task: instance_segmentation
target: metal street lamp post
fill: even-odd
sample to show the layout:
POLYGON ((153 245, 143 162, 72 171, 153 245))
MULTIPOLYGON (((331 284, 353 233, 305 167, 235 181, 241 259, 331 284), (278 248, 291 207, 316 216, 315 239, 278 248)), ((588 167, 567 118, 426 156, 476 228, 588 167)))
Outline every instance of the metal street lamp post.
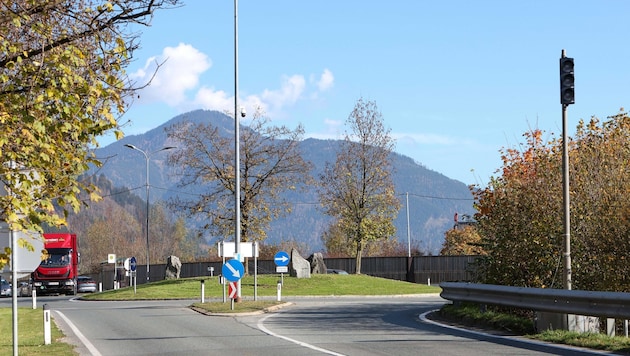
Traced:
POLYGON ((149 161, 151 155, 162 151, 177 148, 172 146, 167 146, 155 151, 148 153, 131 144, 124 144, 125 147, 141 152, 144 155, 146 163, 146 180, 145 182, 146 190, 146 245, 147 249, 146 254, 146 274, 147 282, 149 282, 150 278, 149 270, 150 266, 149 256, 150 252, 149 243, 149 209, 150 211, 149 194, 150 189, 149 180, 149 161))

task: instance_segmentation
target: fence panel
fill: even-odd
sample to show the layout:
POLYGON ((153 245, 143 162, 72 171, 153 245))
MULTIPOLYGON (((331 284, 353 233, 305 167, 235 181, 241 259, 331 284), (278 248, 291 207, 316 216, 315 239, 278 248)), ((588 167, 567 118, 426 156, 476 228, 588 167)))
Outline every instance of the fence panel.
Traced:
MULTIPOLYGON (((436 285, 443 282, 473 282, 474 272, 473 264, 478 256, 415 256, 411 258, 405 257, 362 257, 362 274, 384 278, 426 284, 430 283, 436 285)), ((180 278, 210 276, 209 267, 214 268, 213 275, 217 276, 221 274, 222 262, 196 262, 192 263, 182 263, 180 278)), ((356 270, 355 258, 324 258, 327 269, 342 269, 353 275, 356 270)), ((104 290, 113 289, 113 265, 104 265, 98 279, 103 285, 104 290)), ((257 262, 257 274, 275 274, 276 268, 273 260, 259 260, 257 262)), ((156 281, 165 279, 165 264, 150 265, 150 281, 156 281)), ((146 266, 137 265, 137 284, 146 283, 146 266)), ((250 258, 248 262, 249 274, 254 275, 254 259, 250 258)), ((119 269, 118 273, 120 281, 120 274, 125 271, 119 269)), ((123 280, 122 285, 126 285, 123 280)))

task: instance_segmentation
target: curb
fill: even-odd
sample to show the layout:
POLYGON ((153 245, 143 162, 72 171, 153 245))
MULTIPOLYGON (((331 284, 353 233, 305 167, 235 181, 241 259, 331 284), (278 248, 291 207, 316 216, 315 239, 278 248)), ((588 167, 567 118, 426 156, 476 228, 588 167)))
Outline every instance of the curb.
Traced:
POLYGON ((290 302, 286 302, 281 304, 268 307, 258 311, 248 312, 221 313, 216 313, 210 312, 204 309, 192 306, 188 307, 192 310, 198 313, 203 314, 209 316, 221 316, 225 317, 238 316, 248 316, 259 315, 274 312, 280 309, 295 304, 290 302))

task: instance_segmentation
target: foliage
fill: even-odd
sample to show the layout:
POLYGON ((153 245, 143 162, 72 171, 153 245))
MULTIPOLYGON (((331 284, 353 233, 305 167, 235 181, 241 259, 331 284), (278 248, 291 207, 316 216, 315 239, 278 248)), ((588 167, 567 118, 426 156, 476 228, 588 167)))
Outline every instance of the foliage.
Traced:
POLYGON ((305 242, 300 242, 293 240, 289 240, 287 241, 282 241, 277 244, 270 244, 263 241, 259 246, 259 259, 267 259, 272 260, 277 253, 281 251, 289 252, 293 249, 296 249, 297 251, 304 252, 309 251, 308 247, 305 242))
POLYGON ((559 344, 563 344, 599 350, 603 350, 623 354, 630 352, 630 339, 623 336, 609 337, 608 335, 599 333, 588 333, 574 332, 563 330, 547 330, 543 332, 529 337, 534 339, 559 344))
POLYGON ((477 232, 476 228, 472 225, 465 225, 448 230, 445 234, 445 239, 439 255, 478 255, 485 254, 481 245, 481 237, 477 232))
MULTIPOLYGON (((7 194, 0 195, 0 213, 13 230, 42 232, 41 223, 57 226, 63 225, 68 211, 77 211, 82 203, 77 197, 81 188, 91 192, 93 200, 99 199, 93 187, 83 186, 76 178, 91 165, 101 163, 91 155, 91 147, 99 145, 95 138, 113 130, 118 138, 123 134, 116 118, 126 110, 126 100, 133 91, 124 71, 137 47, 136 34, 130 32, 130 25, 136 23, 146 24, 155 10, 178 1, 126 1, 122 2, 58 0, 54 1, 12 0, 0 3, 0 157, 0 179, 7 194)), ((0 254, 0 268, 7 260, 7 255, 0 254)))
MULTIPOLYGON (((478 227, 484 249, 489 253, 479 266, 485 283, 537 287, 562 287, 562 254, 564 250, 562 191, 562 141, 555 138, 544 144, 541 131, 535 130, 524 134, 528 141, 523 150, 510 149, 504 150, 502 176, 492 179, 486 188, 473 187, 476 203, 478 227)), ((596 118, 578 124, 575 138, 569 142, 570 190, 572 271, 575 289, 629 291, 630 287, 629 243, 630 233, 630 202, 627 198, 630 192, 630 172, 627 167, 630 160, 630 117, 625 113, 621 113, 602 123, 596 118)))
POLYGON ((367 241, 385 239, 395 235, 394 219, 400 207, 400 203, 395 195, 390 157, 394 144, 388 129, 384 128, 382 116, 374 102, 365 102, 360 98, 346 121, 349 128, 334 164, 327 163, 321 176, 318 192, 320 202, 326 214, 335 218, 335 226, 331 226, 330 234, 342 234, 355 245, 356 273, 361 274, 361 257, 367 241))
MULTIPOLYGON (((90 178, 102 193, 104 199, 75 214, 69 214, 68 219, 68 227, 72 232, 77 234, 81 256, 80 273, 97 273, 100 269, 100 263, 107 259, 107 254, 114 253, 121 257, 128 257, 135 256, 139 264, 145 264, 147 251, 146 240, 146 202, 141 199, 126 188, 115 188, 104 176, 90 178)), ((199 253, 199 238, 189 232, 182 217, 174 216, 160 203, 150 205, 150 263, 164 263, 169 255, 177 255, 183 263, 193 261, 199 253)))
POLYGON ((532 318, 524 316, 501 312, 490 307, 484 310, 482 310, 480 305, 472 304, 464 304, 457 306, 451 304, 447 304, 440 309, 438 313, 442 318, 466 325, 477 327, 484 327, 499 331, 520 334, 529 334, 534 333, 534 324, 532 318))
MULTIPOLYGON (((326 256, 331 257, 345 257, 352 256, 356 253, 357 245, 356 240, 350 239, 348 235, 344 234, 339 224, 331 224, 328 229, 323 234, 322 239, 326 248, 326 256)), ((395 238, 385 238, 383 239, 369 240, 365 242, 362 255, 364 257, 380 257, 408 255, 409 246, 395 238)), ((416 243, 412 247, 412 255, 423 255, 416 243)))
MULTIPOLYGON (((308 181, 311 165, 302 159, 298 144, 304 133, 302 125, 293 130, 283 126, 271 126, 268 119, 259 108, 253 116, 247 130, 240 130, 240 202, 241 241, 263 241, 266 237, 266 231, 271 220, 290 212, 290 205, 286 200, 282 200, 280 193, 289 190, 296 190, 308 181)), ((180 168, 180 188, 193 185, 205 187, 205 191, 199 196, 189 200, 180 196, 172 201, 172 205, 185 213, 190 217, 197 217, 208 222, 203 227, 215 234, 228 238, 233 235, 235 226, 234 211, 235 180, 234 167, 234 138, 224 134, 216 127, 211 124, 201 123, 195 124, 185 121, 167 128, 168 137, 175 141, 180 149, 169 157, 169 163, 180 168)))

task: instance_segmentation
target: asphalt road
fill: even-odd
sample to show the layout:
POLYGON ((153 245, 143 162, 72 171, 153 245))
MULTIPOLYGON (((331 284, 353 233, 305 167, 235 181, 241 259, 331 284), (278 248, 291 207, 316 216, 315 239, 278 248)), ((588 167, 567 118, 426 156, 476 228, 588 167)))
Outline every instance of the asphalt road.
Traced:
MULTIPOLYGON (((76 344, 81 355, 306 355, 473 355, 535 355, 550 354, 569 355, 590 354, 581 351, 477 334, 436 325, 420 320, 419 315, 438 308, 445 302, 437 296, 346 298, 283 298, 292 303, 274 313, 255 315, 227 316, 210 316, 198 313, 186 307, 193 301, 159 301, 113 302, 77 301, 62 297, 38 297, 39 309, 45 302, 49 305, 54 319, 68 337, 67 341, 76 344)), ((20 298, 20 306, 31 306, 30 298, 20 298)), ((0 300, 0 306, 5 306, 8 299, 0 300)))

